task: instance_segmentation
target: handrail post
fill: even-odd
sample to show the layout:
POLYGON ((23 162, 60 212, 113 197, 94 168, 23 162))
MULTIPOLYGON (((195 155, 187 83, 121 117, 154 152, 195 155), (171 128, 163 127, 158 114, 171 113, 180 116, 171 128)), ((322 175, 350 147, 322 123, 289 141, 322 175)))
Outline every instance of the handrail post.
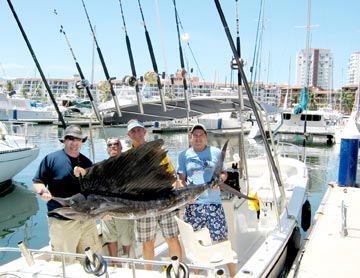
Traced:
POLYGON ((342 200, 341 203, 341 236, 344 237, 348 235, 347 229, 346 220, 347 209, 344 203, 344 200, 342 200))

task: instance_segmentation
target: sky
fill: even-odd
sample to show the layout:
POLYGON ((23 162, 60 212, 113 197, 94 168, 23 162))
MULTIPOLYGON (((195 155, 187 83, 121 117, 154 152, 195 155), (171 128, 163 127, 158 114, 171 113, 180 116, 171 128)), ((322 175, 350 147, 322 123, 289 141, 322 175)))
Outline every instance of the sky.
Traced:
MULTIPOLYGON (((0 78, 9 79, 20 77, 34 78, 40 76, 35 64, 8 3, 10 1, 19 19, 44 74, 48 78, 69 78, 78 73, 70 47, 86 79, 97 83, 106 79, 94 42, 89 23, 81 0, 2 0, 0 4, 0 78), (59 30, 61 25, 66 34, 66 38, 59 30)), ((251 80, 250 67, 253 63, 254 52, 260 45, 256 41, 260 8, 263 1, 263 30, 259 55, 260 66, 257 71, 257 79, 269 83, 295 85, 295 61, 297 52, 306 47, 306 28, 308 8, 308 0, 219 0, 233 41, 236 41, 237 32, 236 15, 236 3, 238 4, 239 30, 242 57, 247 65, 243 68, 249 82, 251 80)), ((181 37, 187 33, 190 41, 181 43, 185 61, 185 66, 191 76, 199 76, 201 80, 219 83, 234 83, 235 72, 230 70, 230 62, 233 56, 227 36, 214 1, 210 0, 177 0, 176 5, 180 21, 179 28, 181 37)), ((351 54, 360 51, 360 23, 359 19, 360 0, 311 0, 310 47, 329 49, 334 55, 333 89, 337 89, 346 84, 348 63, 351 54)), ((83 0, 101 52, 110 76, 119 79, 131 74, 131 70, 119 0, 83 0)), ((181 66, 173 0, 140 0, 146 28, 150 36, 159 73, 174 74, 181 66)), ((153 68, 145 36, 145 30, 139 7, 138 0, 121 0, 127 32, 135 62, 137 77, 142 76, 153 68)))

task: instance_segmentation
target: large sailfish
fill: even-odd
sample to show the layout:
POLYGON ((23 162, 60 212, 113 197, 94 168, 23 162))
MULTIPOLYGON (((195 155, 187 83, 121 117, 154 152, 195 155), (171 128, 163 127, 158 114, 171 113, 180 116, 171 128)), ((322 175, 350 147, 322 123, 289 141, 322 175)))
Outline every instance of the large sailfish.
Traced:
POLYGON ((163 140, 159 139, 129 150, 116 156, 95 164, 91 167, 87 169, 87 174, 81 178, 81 192, 68 198, 62 198, 54 197, 53 199, 64 206, 53 211, 71 219, 83 219, 100 218, 105 215, 109 215, 114 217, 128 219, 134 219, 156 215, 172 211, 184 205, 193 199, 197 197, 206 190, 217 184, 224 190, 228 191, 240 197, 248 198, 246 196, 221 181, 220 176, 228 142, 223 146, 221 156, 219 160, 211 182, 207 184, 195 185, 190 185, 174 189, 171 185, 175 182, 176 178, 173 174, 166 171, 167 165, 160 162, 167 156, 167 151, 162 148, 163 140))

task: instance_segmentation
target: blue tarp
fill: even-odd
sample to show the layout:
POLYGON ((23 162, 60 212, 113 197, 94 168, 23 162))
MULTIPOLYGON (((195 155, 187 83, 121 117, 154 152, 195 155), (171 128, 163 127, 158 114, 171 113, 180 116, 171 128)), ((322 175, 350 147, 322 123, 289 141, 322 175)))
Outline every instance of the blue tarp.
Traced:
POLYGON ((294 109, 294 114, 299 114, 306 110, 307 104, 307 100, 308 96, 307 91, 308 91, 306 87, 305 86, 302 90, 301 95, 300 102, 294 109))

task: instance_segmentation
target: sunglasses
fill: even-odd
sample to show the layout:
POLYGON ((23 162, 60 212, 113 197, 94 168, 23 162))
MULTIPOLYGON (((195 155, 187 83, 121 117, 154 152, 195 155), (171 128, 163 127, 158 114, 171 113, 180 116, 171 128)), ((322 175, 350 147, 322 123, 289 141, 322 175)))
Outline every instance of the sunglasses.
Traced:
POLYGON ((82 139, 71 136, 67 136, 66 135, 65 140, 75 141, 74 140, 78 141, 82 141, 82 139))
POLYGON ((119 146, 119 143, 117 142, 115 143, 108 143, 107 146, 109 148, 115 146, 119 146))

